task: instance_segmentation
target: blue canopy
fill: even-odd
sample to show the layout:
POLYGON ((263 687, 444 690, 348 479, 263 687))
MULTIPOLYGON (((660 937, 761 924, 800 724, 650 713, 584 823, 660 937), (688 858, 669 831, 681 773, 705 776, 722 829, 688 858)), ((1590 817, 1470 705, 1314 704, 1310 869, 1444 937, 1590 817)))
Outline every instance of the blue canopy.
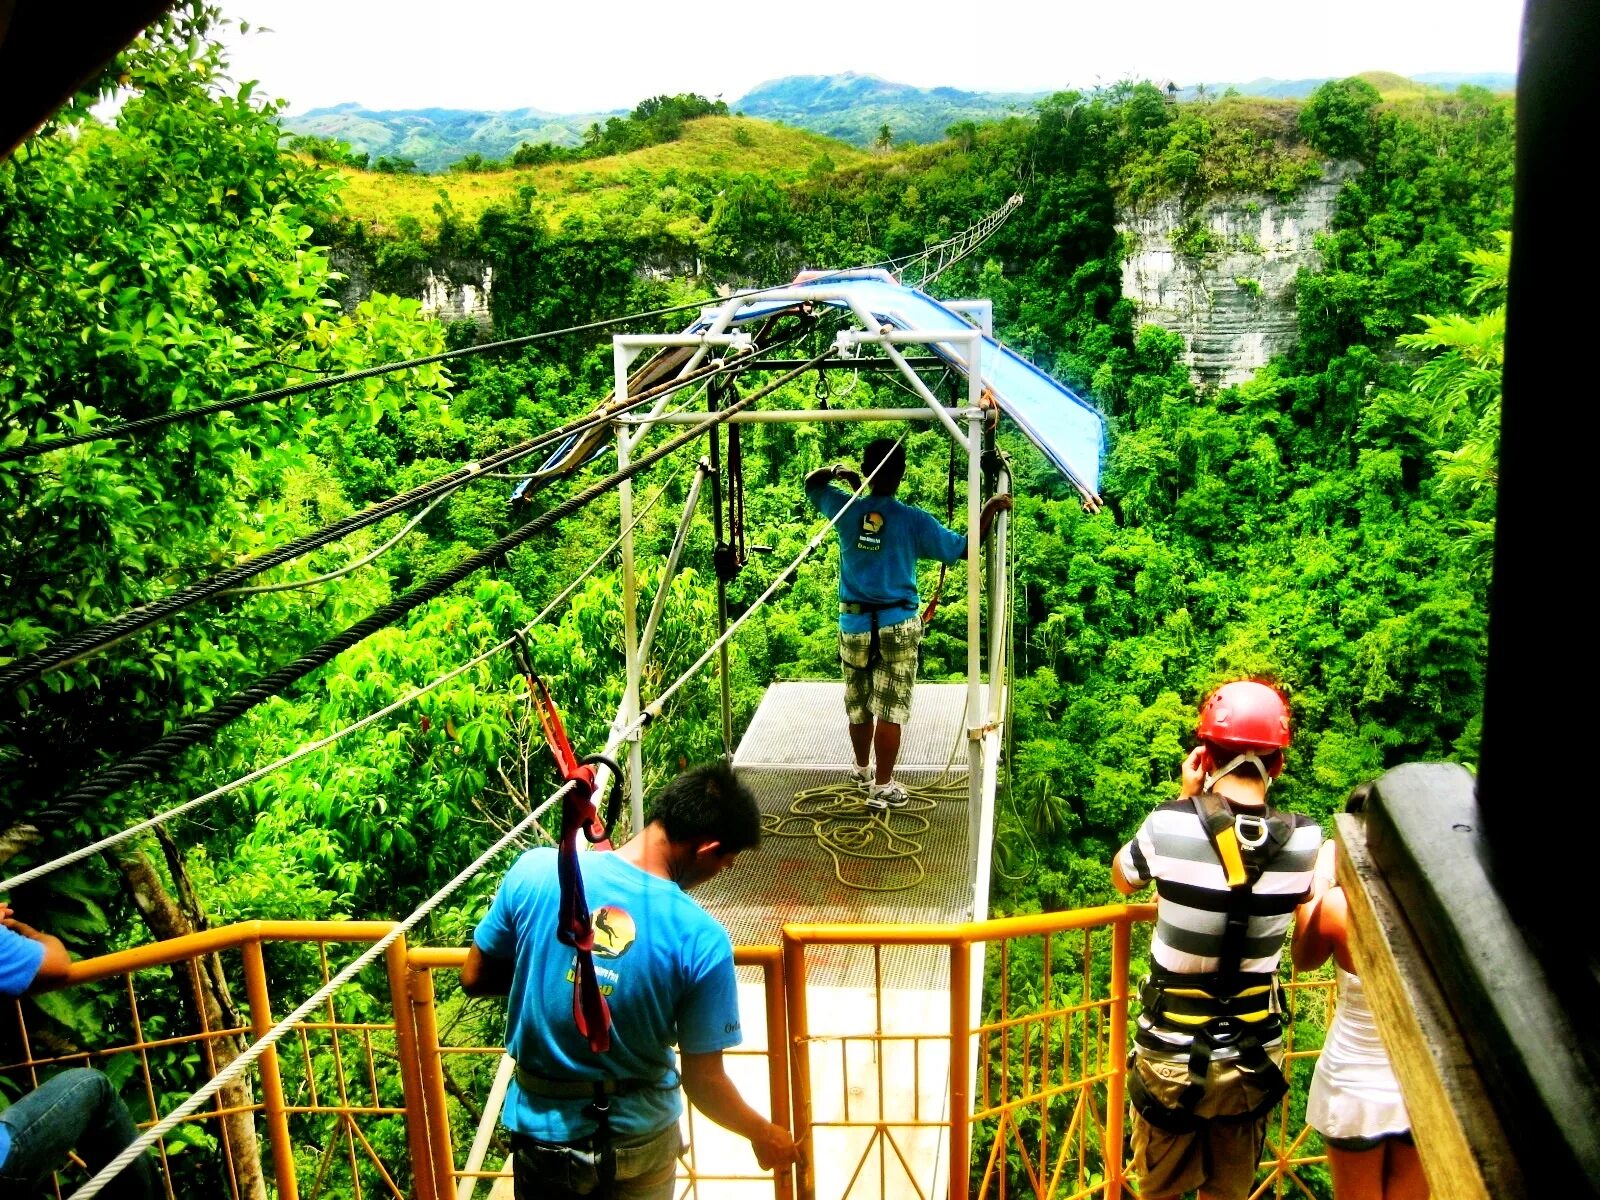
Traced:
MULTIPOLYGON (((1088 499, 1098 499, 1101 452, 1104 441, 1103 419, 1094 407, 1076 393, 993 338, 985 336, 980 357, 981 382, 1016 425, 1088 499)), ((972 326, 963 317, 921 291, 898 284, 885 270, 804 274, 786 292, 813 290, 819 293, 816 303, 865 309, 882 322, 907 331, 971 330, 972 326)), ((738 312, 734 323, 742 324, 794 306, 793 298, 766 300, 758 291, 738 312)), ((929 348, 959 371, 965 372, 964 345, 936 342, 929 348)), ((703 331, 711 322, 704 316, 690 331, 703 331)))

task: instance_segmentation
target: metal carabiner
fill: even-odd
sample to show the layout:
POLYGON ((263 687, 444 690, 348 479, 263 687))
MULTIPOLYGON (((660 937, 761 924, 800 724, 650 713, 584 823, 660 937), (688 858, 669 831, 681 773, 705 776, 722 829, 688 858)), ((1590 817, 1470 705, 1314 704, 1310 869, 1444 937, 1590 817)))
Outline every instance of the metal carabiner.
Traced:
POLYGON ((1264 818, 1250 814, 1239 813, 1235 815, 1234 828, 1240 845, 1249 849, 1257 849, 1267 842, 1270 832, 1268 824, 1264 818), (1246 832, 1247 827, 1253 829, 1253 835, 1246 832))

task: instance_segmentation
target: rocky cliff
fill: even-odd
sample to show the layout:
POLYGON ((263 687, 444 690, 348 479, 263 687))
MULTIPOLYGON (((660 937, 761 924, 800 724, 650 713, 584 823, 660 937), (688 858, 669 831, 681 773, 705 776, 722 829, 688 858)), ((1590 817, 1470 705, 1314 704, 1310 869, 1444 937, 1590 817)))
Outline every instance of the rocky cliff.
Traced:
POLYGON ((1294 281, 1300 269, 1319 269, 1316 236, 1330 227, 1342 183, 1360 168, 1355 162, 1333 162, 1326 165, 1323 176, 1286 202, 1270 195, 1216 196, 1196 207, 1174 198, 1119 214, 1119 226, 1128 247, 1123 267, 1123 294, 1138 303, 1142 320, 1173 330, 1184 338, 1190 370, 1197 382, 1220 387, 1243 381, 1275 355, 1290 349, 1298 336, 1294 281))

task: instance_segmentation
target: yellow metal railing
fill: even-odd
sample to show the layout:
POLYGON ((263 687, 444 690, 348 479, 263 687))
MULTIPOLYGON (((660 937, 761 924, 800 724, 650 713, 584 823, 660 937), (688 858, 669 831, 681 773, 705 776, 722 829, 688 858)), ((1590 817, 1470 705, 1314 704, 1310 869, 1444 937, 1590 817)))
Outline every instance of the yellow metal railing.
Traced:
MULTIPOLYGON (((791 925, 780 946, 736 949, 745 1001, 749 1039, 729 1060, 743 1093, 803 1142, 806 1166, 796 1172, 762 1173, 744 1145, 689 1111, 679 1193, 693 1200, 771 1192, 775 1200, 1013 1200, 1121 1200, 1136 1193, 1126 1178, 1124 1063, 1127 1048, 1133 928, 1153 915, 1152 906, 1116 906, 954 925, 791 925), (819 987, 808 980, 809 965, 823 959, 849 987, 819 987)), ((464 950, 407 946, 402 939, 372 973, 338 992, 317 1019, 303 1023, 160 1149, 167 1196, 215 1195, 254 1200, 274 1185, 279 1199, 457 1200, 468 1180, 490 1184, 507 1173, 487 1164, 469 1170, 461 1149, 481 1113, 485 1080, 504 1051, 480 1030, 498 1024, 497 1012, 471 1008, 450 978, 464 961, 464 950)), ((74 964, 68 985, 109 984, 75 996, 71 1006, 15 1000, 0 1027, 0 1074, 12 1095, 71 1065, 107 1069, 144 1125, 158 1119, 273 1025, 273 1004, 294 1001, 326 981, 337 964, 393 928, 385 922, 259 922, 239 924, 74 964)), ((1254 1197, 1317 1196, 1300 1169, 1323 1158, 1286 1099, 1273 1121, 1254 1197)), ((1294 1019, 1306 1005, 1328 1009, 1331 979, 1295 980, 1289 982, 1291 1071, 1304 1072, 1318 1051, 1293 1045, 1294 1019)), ((57 1180, 57 1196, 67 1196, 83 1175, 69 1167, 57 1180)))

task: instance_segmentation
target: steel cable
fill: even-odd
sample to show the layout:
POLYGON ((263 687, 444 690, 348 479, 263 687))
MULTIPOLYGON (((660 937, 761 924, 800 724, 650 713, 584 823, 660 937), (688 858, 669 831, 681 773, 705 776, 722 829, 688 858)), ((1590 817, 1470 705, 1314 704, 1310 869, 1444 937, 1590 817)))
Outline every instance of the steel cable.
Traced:
POLYGON ((31 679, 98 652, 205 599, 236 588, 254 576, 292 560, 405 509, 468 484, 489 471, 569 437, 581 433, 672 392, 718 374, 737 373, 747 368, 737 360, 720 360, 685 376, 643 391, 623 405, 589 414, 517 445, 505 449, 383 501, 157 600, 60 640, 0 668, 0 691, 13 688, 31 679))
POLYGON ((394 600, 298 658, 272 672, 123 761, 105 770, 40 812, 36 825, 69 820, 88 807, 155 773, 184 750, 204 742, 229 722, 285 689, 350 648, 448 590, 477 571, 504 558, 506 554, 664 458, 833 355, 832 347, 714 415, 705 423, 695 426, 543 513, 510 534, 394 600))
MULTIPOLYGON (((560 591, 540 612, 514 634, 423 685, 416 688, 379 709, 331 733, 304 744, 286 754, 227 783, 90 844, 0 881, 0 896, 120 844, 253 783, 323 749, 383 719, 512 647, 542 622, 617 550, 625 534, 620 534, 560 591)), ((638 511, 624 532, 635 529, 664 496, 669 485, 664 484, 638 511)))

